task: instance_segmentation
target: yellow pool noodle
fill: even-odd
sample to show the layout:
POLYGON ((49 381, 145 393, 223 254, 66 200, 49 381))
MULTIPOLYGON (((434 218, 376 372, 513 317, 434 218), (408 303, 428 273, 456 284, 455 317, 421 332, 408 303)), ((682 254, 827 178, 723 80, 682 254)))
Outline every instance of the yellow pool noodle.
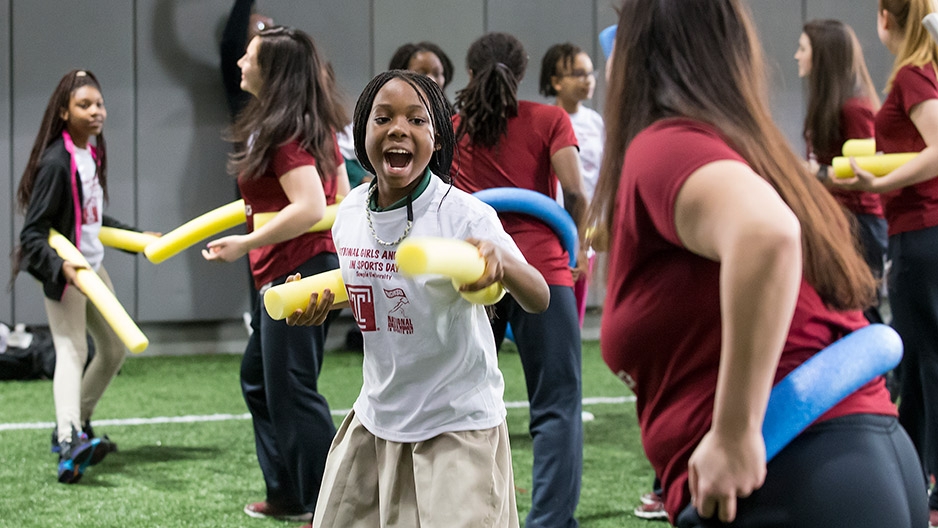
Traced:
MULTIPOLYGON (((400 244, 396 252, 396 261, 401 272, 407 275, 440 274, 451 278, 456 289, 463 284, 473 283, 483 275, 485 268, 485 262, 475 246, 465 241, 438 237, 413 237, 405 240, 400 244)), ((484 289, 474 292, 460 292, 464 299, 475 304, 489 305, 498 302, 506 293, 501 283, 494 283, 484 289)))
POLYGON ((850 139, 845 141, 842 148, 842 153, 844 157, 872 156, 876 154, 875 138, 868 138, 866 139, 850 139))
MULTIPOLYGON (((317 232, 331 229, 335 221, 338 204, 326 205, 323 218, 310 227, 309 232, 317 232)), ((269 212, 267 213, 254 213, 253 217, 254 227, 255 231, 270 221, 279 212, 269 212)))
POLYGON ((245 222, 244 201, 238 200, 210 211, 188 222, 158 238, 146 247, 144 252, 147 258, 154 264, 158 264, 205 239, 237 225, 245 222))
MULTIPOLYGON (((870 172, 876 176, 883 176, 907 162, 918 155, 918 153, 894 153, 869 156, 860 156, 854 158, 860 168, 870 172)), ((852 178, 854 174, 848 157, 835 157, 832 161, 832 166, 835 178, 852 178)))
POLYGON ((103 245, 114 248, 139 253, 143 252, 148 245, 159 238, 153 235, 127 230, 102 226, 98 236, 103 245))
POLYGON ((51 228, 48 241, 50 245, 58 254, 62 258, 77 265, 83 265, 87 268, 77 270, 76 281, 81 290, 95 306, 127 348, 134 353, 144 352, 148 345, 148 340, 124 309, 111 291, 92 268, 78 249, 65 237, 51 228))
POLYGON ((285 283, 268 289, 264 295, 264 305, 270 317, 275 320, 280 320, 284 319, 298 309, 305 309, 309 302, 310 295, 314 292, 321 294, 327 287, 334 295, 334 303, 338 304, 347 301, 348 297, 340 269, 336 269, 300 279, 301 280, 285 283))

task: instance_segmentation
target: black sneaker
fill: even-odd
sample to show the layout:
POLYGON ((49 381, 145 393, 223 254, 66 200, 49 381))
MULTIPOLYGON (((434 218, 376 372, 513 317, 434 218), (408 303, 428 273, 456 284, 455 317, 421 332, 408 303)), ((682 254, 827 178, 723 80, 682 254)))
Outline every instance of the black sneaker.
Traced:
MULTIPOLYGON (((57 425, 53 430, 51 437, 51 452, 55 454, 61 453, 61 448, 57 437, 57 425)), ((89 419, 82 423, 82 433, 89 439, 93 439, 97 438, 91 425, 89 419)), ((117 444, 109 439, 108 435, 103 435, 102 439, 107 442, 103 442, 106 446, 109 452, 116 452, 118 449, 117 444)))
POLYGON ((89 439, 84 433, 80 433, 73 428, 71 437, 67 440, 59 443, 58 481, 67 484, 73 484, 78 482, 87 468, 102 461, 110 451, 101 438, 89 439))
MULTIPOLYGON (((108 435, 105 434, 101 436, 102 441, 102 445, 105 445, 109 453, 116 452, 118 449, 117 444, 109 439, 108 435)), ((90 420, 87 420, 82 423, 82 432, 86 434, 90 440, 98 437, 95 433, 90 423, 90 420)))

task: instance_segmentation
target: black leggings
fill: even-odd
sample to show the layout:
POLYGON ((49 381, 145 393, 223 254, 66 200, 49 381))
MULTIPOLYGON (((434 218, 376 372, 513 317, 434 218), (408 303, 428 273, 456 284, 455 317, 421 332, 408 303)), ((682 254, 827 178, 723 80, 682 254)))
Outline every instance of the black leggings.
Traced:
POLYGON ((679 528, 708 528, 717 527, 748 528, 795 527, 799 528, 862 527, 903 528, 926 528, 929 515, 924 475, 916 452, 906 432, 893 417, 874 415, 849 415, 812 426, 781 451, 769 464, 765 484, 748 498, 738 500, 736 521, 728 524, 712 519, 700 519, 692 505, 685 507, 676 520, 679 528))

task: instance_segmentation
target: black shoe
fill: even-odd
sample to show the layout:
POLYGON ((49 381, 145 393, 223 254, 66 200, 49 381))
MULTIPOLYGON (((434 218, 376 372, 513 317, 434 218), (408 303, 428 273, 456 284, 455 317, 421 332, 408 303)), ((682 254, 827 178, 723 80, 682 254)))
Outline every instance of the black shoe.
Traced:
MULTIPOLYGON (((57 437, 57 425, 53 430, 51 437, 51 452, 57 454, 61 453, 61 448, 57 437)), ((82 433, 89 439, 93 439, 97 438, 91 425, 89 419, 82 423, 82 433)), ((102 444, 105 445, 109 453, 116 452, 118 449, 117 444, 109 439, 108 435, 103 435, 102 440, 103 440, 102 444)))
POLYGON ((80 433, 73 427, 71 436, 67 441, 59 442, 60 454, 58 465, 58 481, 67 484, 73 484, 78 482, 87 468, 102 461, 110 451, 104 440, 98 438, 90 439, 84 433, 80 433))

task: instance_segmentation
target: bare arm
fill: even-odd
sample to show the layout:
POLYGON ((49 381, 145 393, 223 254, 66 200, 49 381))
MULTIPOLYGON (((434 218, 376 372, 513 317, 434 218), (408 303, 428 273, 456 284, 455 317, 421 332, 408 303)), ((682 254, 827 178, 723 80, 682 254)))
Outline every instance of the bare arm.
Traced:
POLYGON ((761 427, 774 376, 795 307, 802 275, 800 226, 795 216, 770 185, 744 164, 733 161, 718 161, 704 166, 693 173, 679 192, 675 208, 675 219, 678 236, 689 250, 706 258, 720 262, 720 293, 722 328, 722 347, 711 428, 697 447, 689 462, 689 484, 694 505, 705 518, 717 512, 722 521, 735 519, 737 497, 745 497, 763 484, 766 472, 765 450, 761 427))
POLYGON ((306 165, 289 170, 278 179, 290 203, 266 224, 248 234, 228 236, 209 242, 207 250, 203 250, 203 256, 208 260, 223 260, 229 262, 241 257, 251 249, 288 240, 303 234, 314 224, 324 216, 326 206, 324 193, 317 169, 311 165, 306 165))
MULTIPOLYGON (((558 150, 551 158, 552 167, 560 182, 564 197, 565 208, 571 215, 577 228, 582 228, 588 206, 582 176, 580 172, 580 166, 579 153, 576 147, 570 146, 558 150)), ((574 281, 583 273, 588 273, 588 261, 585 244, 581 244, 578 255, 576 255, 576 266, 573 270, 574 281)))
POLYGON ((350 191, 350 184, 347 169, 344 162, 337 167, 337 196, 346 197, 350 191))
POLYGON ((501 282, 525 311, 531 313, 540 313, 547 309, 550 299, 549 287, 541 274, 535 268, 524 261, 516 258, 499 246, 489 241, 474 239, 470 238, 466 240, 477 247, 486 263, 484 275, 474 283, 461 286, 460 291, 474 291, 482 289, 495 282, 501 282))
POLYGON ((564 194, 564 199, 576 225, 580 227, 588 205, 580 169, 579 154, 577 148, 570 145, 559 150, 551 156, 551 165, 559 181, 564 194))

